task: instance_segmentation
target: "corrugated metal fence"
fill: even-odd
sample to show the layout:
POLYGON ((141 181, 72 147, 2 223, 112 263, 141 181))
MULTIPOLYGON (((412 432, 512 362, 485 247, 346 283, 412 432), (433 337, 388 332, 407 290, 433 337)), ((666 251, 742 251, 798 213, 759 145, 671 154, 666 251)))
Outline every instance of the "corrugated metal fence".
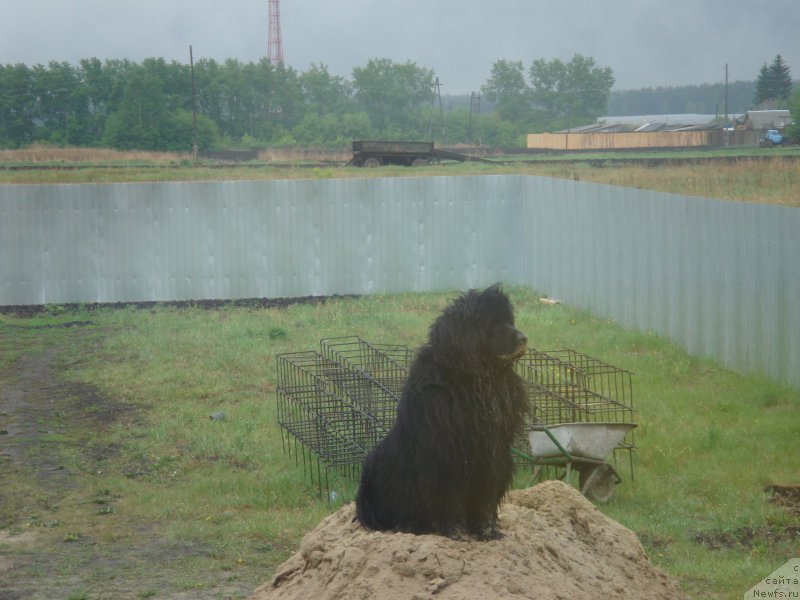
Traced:
POLYGON ((0 305, 269 297, 460 289, 483 286, 498 280, 524 285, 630 326, 670 336, 696 354, 712 356, 734 369, 761 373, 800 386, 800 209, 710 200, 565 180, 510 175, 500 176, 194 183, 0 186, 0 305))
POLYGON ((525 196, 526 250, 525 272, 521 281, 552 296, 642 330, 652 330, 682 343, 693 355, 710 356, 738 371, 760 372, 800 388, 800 209, 697 198, 563 180, 528 178, 525 196))

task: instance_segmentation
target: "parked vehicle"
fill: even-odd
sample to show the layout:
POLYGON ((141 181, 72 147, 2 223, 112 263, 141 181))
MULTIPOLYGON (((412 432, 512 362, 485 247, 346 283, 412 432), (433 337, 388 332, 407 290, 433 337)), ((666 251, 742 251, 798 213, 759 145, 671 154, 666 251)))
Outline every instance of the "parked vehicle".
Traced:
POLYGON ((396 141, 373 141, 357 140, 352 142, 353 157, 348 164, 369 168, 384 165, 424 166, 442 160, 493 162, 488 160, 434 148, 434 142, 396 141))
POLYGON ((768 129, 759 140, 759 147, 772 147, 778 145, 784 146, 787 141, 786 137, 776 129, 768 129))

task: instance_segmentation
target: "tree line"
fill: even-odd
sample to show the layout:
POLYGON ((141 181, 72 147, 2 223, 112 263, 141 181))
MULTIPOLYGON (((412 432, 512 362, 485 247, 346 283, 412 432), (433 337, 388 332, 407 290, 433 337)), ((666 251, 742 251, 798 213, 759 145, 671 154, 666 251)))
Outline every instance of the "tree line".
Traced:
POLYGON ((793 86, 800 90, 800 86, 793 85, 790 68, 782 59, 778 54, 770 64, 764 63, 755 81, 738 81, 730 83, 727 87, 723 82, 689 86, 645 88, 637 90, 611 91, 608 108, 610 115, 680 114, 684 113, 717 114, 740 114, 755 108, 789 108, 792 101, 793 86))
MULTIPOLYGON (((497 60, 479 94, 462 97, 440 97, 434 71, 411 61, 401 63, 378 57, 353 70, 350 79, 331 74, 325 64, 312 64, 304 72, 263 60, 256 62, 199 60, 192 66, 155 57, 143 61, 83 59, 77 65, 54 61, 46 65, 0 64, 0 148, 17 148, 37 142, 63 146, 97 146, 127 149, 190 151, 195 141, 200 149, 300 145, 340 147, 355 139, 432 139, 439 143, 480 143, 496 146, 521 146, 527 133, 562 129, 591 123, 604 114, 654 114, 668 112, 714 112, 708 104, 721 101, 719 85, 611 93, 614 78, 611 68, 596 65, 594 59, 576 53, 570 61, 535 59, 526 67, 522 61, 497 60)), ((737 82, 729 88, 729 112, 741 112, 756 84, 737 82)), ((765 67, 774 82, 777 67, 765 67)))
MULTIPOLYGON (((726 92, 724 82, 719 83, 673 87, 663 86, 643 88, 636 90, 612 91, 609 100, 608 115, 647 115, 670 114, 702 114, 721 115, 726 112, 726 92)), ((735 81, 728 84, 727 97, 727 114, 741 114, 754 107, 755 82, 750 81, 735 81)))
POLYGON ((434 139, 440 143, 480 143, 499 146, 521 145, 529 130, 541 131, 560 125, 563 120, 587 115, 587 103, 594 104, 591 114, 602 113, 613 78, 606 68, 601 87, 579 81, 592 72, 593 60, 579 57, 570 62, 536 60, 532 68, 537 96, 517 87, 512 93, 523 92, 525 100, 509 99, 502 71, 505 61, 499 61, 485 87, 484 108, 481 112, 477 94, 465 102, 442 102, 433 71, 412 61, 398 63, 385 58, 370 59, 366 65, 354 68, 350 79, 332 75, 325 64, 314 64, 302 72, 263 59, 258 62, 200 60, 192 66, 155 57, 143 61, 84 59, 77 65, 53 61, 46 65, 0 64, 0 147, 13 148, 35 143, 151 150, 190 150, 195 140, 200 149, 212 147, 252 147, 268 145, 303 145, 342 146, 354 139, 434 139), (488 114, 486 106, 493 104, 501 108, 488 114))

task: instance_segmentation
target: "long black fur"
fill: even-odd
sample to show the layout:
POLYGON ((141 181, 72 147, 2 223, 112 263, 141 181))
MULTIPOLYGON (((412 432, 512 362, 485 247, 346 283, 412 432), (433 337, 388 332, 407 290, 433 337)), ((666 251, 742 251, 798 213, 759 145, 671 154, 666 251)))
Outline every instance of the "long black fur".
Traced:
POLYGON ((512 445, 515 434, 522 425, 527 403, 521 380, 514 370, 513 363, 524 352, 527 339, 514 325, 513 307, 498 284, 481 292, 470 291, 457 298, 430 327, 428 343, 420 349, 413 362, 399 403, 397 419, 389 433, 365 459, 356 501, 358 521, 369 529, 438 534, 455 537, 465 534, 484 539, 498 536, 497 509, 511 482, 513 474, 512 445))

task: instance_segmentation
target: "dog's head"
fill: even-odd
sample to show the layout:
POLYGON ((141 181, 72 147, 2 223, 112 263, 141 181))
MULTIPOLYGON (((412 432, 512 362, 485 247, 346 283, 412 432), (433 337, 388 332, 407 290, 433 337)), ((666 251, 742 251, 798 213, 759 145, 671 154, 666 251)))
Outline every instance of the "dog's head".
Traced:
POLYGON ((471 368, 478 364, 510 363, 521 357, 526 350, 527 337, 515 327, 513 309, 509 298, 497 283, 483 291, 472 290, 459 297, 450 305, 443 312, 430 328, 429 342, 436 355, 457 367, 471 368))

